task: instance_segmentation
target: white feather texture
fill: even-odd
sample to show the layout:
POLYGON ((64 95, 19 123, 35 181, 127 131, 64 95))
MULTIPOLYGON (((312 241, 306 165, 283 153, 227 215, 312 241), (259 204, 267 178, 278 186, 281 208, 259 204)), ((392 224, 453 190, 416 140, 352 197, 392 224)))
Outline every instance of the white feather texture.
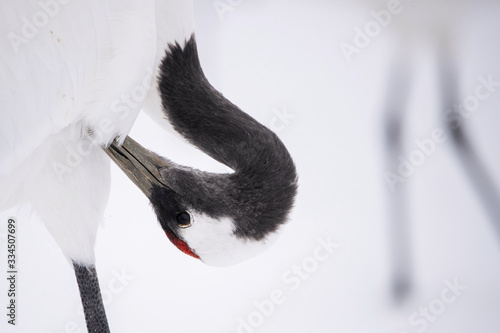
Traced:
POLYGON ((225 217, 218 219, 212 218, 204 214, 197 212, 191 212, 193 221, 191 226, 184 229, 180 229, 179 233, 181 237, 200 258, 205 263, 212 266, 229 266, 239 263, 255 256, 263 252, 273 244, 277 240, 280 230, 267 236, 265 240, 256 241, 240 238, 234 234, 235 224, 232 219, 225 217))
POLYGON ((128 134, 145 100, 156 70, 157 46, 156 5, 154 0, 135 1, 125 0, 91 0, 85 1, 46 0, 42 1, 1 1, 0 6, 0 33, 4 37, 0 39, 0 165, 0 210, 21 204, 29 204, 41 218, 68 259, 88 264, 95 262, 93 250, 97 225, 101 221, 109 190, 109 162, 99 147, 107 145, 117 136, 122 139, 128 134))

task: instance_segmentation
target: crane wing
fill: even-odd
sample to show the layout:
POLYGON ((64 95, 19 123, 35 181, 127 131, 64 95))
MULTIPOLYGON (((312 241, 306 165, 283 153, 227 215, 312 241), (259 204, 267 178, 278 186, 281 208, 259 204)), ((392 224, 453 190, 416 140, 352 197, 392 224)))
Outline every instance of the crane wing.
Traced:
POLYGON ((156 37, 154 9, 154 1, 98 0, 79 1, 47 0, 43 1, 0 1, 0 114, 0 178, 9 174, 29 156, 50 136, 70 127, 75 136, 85 137, 87 128, 92 130, 94 144, 107 145, 117 136, 125 136, 130 129, 142 105, 151 81, 156 47, 156 37))

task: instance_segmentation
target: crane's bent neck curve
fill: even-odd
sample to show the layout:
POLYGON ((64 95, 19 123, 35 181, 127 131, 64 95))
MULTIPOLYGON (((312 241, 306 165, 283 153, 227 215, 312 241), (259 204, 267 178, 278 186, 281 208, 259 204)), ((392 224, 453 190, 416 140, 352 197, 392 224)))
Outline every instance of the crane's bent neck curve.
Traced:
POLYGON ((265 228, 254 229, 255 221, 259 221, 259 226, 268 226, 271 230, 281 223, 265 222, 279 220, 283 222, 292 204, 296 191, 297 176, 293 160, 281 140, 270 130, 242 111, 211 86, 204 74, 199 61, 194 35, 184 44, 177 43, 169 46, 161 65, 158 80, 158 88, 162 103, 162 111, 175 130, 191 143, 208 155, 234 170, 233 174, 225 175, 226 182, 219 178, 215 179, 204 177, 207 184, 225 184, 225 192, 240 208, 232 207, 232 216, 239 221, 238 226, 245 226, 237 234, 259 239, 270 232, 265 228), (247 216, 255 217, 247 221, 247 216))

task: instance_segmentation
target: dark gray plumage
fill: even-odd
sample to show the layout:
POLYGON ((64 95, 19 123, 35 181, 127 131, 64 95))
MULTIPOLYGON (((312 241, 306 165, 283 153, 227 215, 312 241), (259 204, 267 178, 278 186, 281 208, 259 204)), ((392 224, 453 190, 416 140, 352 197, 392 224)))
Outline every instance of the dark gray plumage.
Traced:
POLYGON ((191 143, 216 160, 232 168, 235 172, 231 174, 214 174, 178 166, 171 168, 162 174, 172 190, 160 186, 154 189, 150 198, 161 225, 175 231, 176 223, 173 218, 177 212, 192 206, 213 218, 230 215, 236 223, 235 236, 260 240, 284 223, 293 204, 297 189, 297 175, 291 156, 277 135, 242 111, 211 86, 203 73, 199 60, 194 35, 182 47, 178 44, 170 45, 161 64, 158 84, 165 114, 176 130, 180 133, 191 143))

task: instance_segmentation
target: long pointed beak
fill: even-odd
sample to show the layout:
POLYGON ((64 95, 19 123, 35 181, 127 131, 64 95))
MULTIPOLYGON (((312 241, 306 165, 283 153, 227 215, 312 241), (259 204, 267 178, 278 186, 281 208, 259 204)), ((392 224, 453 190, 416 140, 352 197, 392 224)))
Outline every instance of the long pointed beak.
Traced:
POLYGON ((119 146, 113 143, 107 148, 103 149, 110 157, 139 188, 149 198, 151 194, 153 186, 157 186, 170 188, 161 175, 159 171, 161 168, 170 167, 172 165, 156 154, 143 147, 131 138, 127 136, 122 146, 119 146))

